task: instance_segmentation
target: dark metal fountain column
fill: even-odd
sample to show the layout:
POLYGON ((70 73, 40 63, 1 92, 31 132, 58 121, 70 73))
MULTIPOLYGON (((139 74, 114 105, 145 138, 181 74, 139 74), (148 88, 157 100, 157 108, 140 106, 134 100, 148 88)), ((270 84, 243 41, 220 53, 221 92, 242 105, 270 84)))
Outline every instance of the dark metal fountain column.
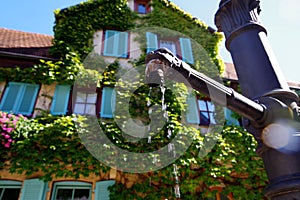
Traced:
POLYGON ((270 183, 266 191, 266 196, 275 200, 300 199, 300 150, 292 153, 285 153, 267 145, 261 139, 264 132, 269 125, 275 123, 280 119, 294 121, 298 116, 297 95, 290 91, 286 81, 281 72, 268 41, 265 29, 259 21, 260 6, 258 0, 222 0, 218 11, 215 16, 215 23, 219 30, 225 34, 226 40, 226 48, 230 51, 237 73, 243 95, 265 106, 268 114, 263 121, 257 122, 245 119, 244 124, 248 131, 254 135, 259 143, 258 152, 263 159, 270 183))

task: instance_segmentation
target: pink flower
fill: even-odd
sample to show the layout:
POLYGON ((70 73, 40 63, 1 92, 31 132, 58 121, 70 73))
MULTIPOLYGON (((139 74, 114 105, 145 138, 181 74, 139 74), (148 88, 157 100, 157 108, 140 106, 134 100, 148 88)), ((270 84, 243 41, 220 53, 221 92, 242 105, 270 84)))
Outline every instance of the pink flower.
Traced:
POLYGON ((0 118, 0 122, 2 123, 6 123, 10 120, 7 118, 0 118))
POLYGON ((4 144, 5 149, 6 148, 9 148, 10 147, 10 143, 8 142, 4 144))
POLYGON ((5 139, 9 139, 10 137, 11 136, 7 134, 3 137, 5 137, 5 139))
POLYGON ((8 127, 10 128, 4 128, 6 129, 3 128, 4 131, 5 129, 7 133, 9 133, 13 131, 15 129, 8 127))

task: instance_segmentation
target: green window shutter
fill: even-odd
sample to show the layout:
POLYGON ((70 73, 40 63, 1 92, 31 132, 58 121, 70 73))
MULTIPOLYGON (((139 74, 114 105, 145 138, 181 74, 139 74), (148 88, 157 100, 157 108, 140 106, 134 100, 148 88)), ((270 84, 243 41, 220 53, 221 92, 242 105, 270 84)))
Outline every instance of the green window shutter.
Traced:
POLYGON ((50 110, 50 113, 53 115, 64 115, 66 114, 69 100, 71 86, 69 85, 56 85, 55 91, 52 102, 50 110))
POLYGON ((118 54, 115 56, 119 57, 126 58, 128 54, 127 49, 128 51, 128 33, 126 32, 120 32, 116 35, 118 35, 118 40, 116 41, 118 41, 116 50, 117 50, 116 54, 118 54))
POLYGON ((47 183, 42 181, 38 179, 31 179, 29 180, 25 180, 23 184, 23 187, 21 192, 21 196, 20 200, 44 200, 46 196, 47 184, 47 183))
POLYGON ((200 124, 199 113, 197 105, 197 101, 195 96, 193 95, 189 95, 187 98, 187 102, 188 106, 187 111, 187 122, 193 124, 200 124))
POLYGON ((193 54, 192 49, 192 47, 190 39, 186 38, 180 38, 179 41, 180 41, 180 45, 182 56, 182 60, 188 63, 189 63, 193 64, 194 62, 193 54))
POLYGON ((225 108, 224 109, 224 116, 225 114, 226 123, 227 125, 231 125, 240 126, 240 124, 238 120, 231 115, 233 115, 233 111, 229 110, 231 109, 225 108))
POLYGON ((22 84, 13 82, 9 82, 4 93, 3 97, 1 101, 0 108, 2 111, 9 112, 15 112, 16 107, 17 103, 19 100, 22 88, 22 84))
POLYGON ((115 182, 114 180, 109 180, 107 181, 100 181, 96 183, 96 187, 94 193, 95 191, 95 200, 109 200, 110 198, 109 199, 109 194, 108 187, 116 183, 115 182))
POLYGON ((104 87, 102 91, 102 95, 101 108, 100 116, 104 118, 111 118, 113 117, 113 113, 115 108, 115 101, 114 88, 106 87, 104 87))
POLYGON ((115 49, 116 37, 117 31, 108 30, 106 31, 105 32, 105 37, 104 46, 104 50, 103 55, 106 56, 115 56, 115 49))
POLYGON ((19 105, 16 112, 20 114, 28 115, 32 114, 32 113, 36 99, 38 93, 39 87, 39 85, 31 84, 23 84, 23 89, 20 100, 19 105))
POLYGON ((158 42, 157 35, 150 32, 146 32, 146 40, 147 50, 146 52, 148 53, 157 49, 158 49, 158 42))

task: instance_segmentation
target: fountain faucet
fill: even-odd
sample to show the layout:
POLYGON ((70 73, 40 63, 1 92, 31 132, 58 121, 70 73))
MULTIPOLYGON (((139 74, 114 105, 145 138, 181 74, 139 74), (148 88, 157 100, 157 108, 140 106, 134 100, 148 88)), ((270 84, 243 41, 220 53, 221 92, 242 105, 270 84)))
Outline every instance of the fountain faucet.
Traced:
POLYGON ((258 143, 257 152, 262 157, 269 180, 269 184, 265 191, 265 196, 273 200, 300 199, 300 140, 297 134, 292 134, 292 138, 298 147, 292 151, 283 151, 269 144, 267 139, 284 135, 285 133, 279 133, 275 128, 280 120, 285 122, 284 126, 293 126, 292 129, 297 133, 300 131, 299 108, 298 104, 299 100, 298 95, 290 90, 277 62, 267 38, 267 32, 259 20, 260 6, 260 0, 222 0, 219 5, 219 9, 215 16, 215 23, 219 32, 224 32, 226 40, 226 47, 231 54, 241 88, 243 93, 241 95, 233 90, 193 69, 186 63, 175 56, 171 51, 164 48, 150 52, 146 57, 146 79, 148 84, 154 83, 154 85, 160 84, 169 73, 169 69, 174 69, 184 76, 195 90, 209 96, 212 90, 216 95, 226 95, 226 101, 222 98, 214 98, 215 102, 236 112, 243 116, 243 126, 254 136, 258 143))

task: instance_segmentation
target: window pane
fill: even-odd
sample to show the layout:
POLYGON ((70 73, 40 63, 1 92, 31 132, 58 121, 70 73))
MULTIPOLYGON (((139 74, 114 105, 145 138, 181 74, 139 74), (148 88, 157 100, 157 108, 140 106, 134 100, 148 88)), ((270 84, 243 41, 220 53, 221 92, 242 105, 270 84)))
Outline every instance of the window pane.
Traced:
POLYGON ((161 40, 160 43, 160 48, 164 47, 168 49, 173 53, 176 55, 176 47, 175 43, 171 41, 167 41, 161 40))
POLYGON ((74 113, 77 114, 84 114, 85 104, 75 104, 74 109, 74 113))
POLYGON ((73 189, 58 189, 57 191, 56 200, 72 200, 72 195, 73 189))
POLYGON ((95 115, 95 108, 96 110, 95 105, 88 105, 90 104, 86 105, 86 107, 85 114, 90 115, 95 115))
POLYGON ((207 100, 208 111, 214 112, 215 111, 215 107, 213 103, 208 101, 207 100))
POLYGON ((200 110, 207 111, 206 101, 200 100, 198 100, 198 105, 200 110))
POLYGON ((85 103, 86 101, 86 93, 78 92, 77 91, 76 100, 75 102, 80 103, 85 103))
MULTIPOLYGON (((4 193, 1 199, 2 200, 18 200, 20 192, 20 188, 5 188, 4 191, 4 193)), ((0 190, 0 195, 1 193, 1 188, 0 190)))
POLYGON ((214 115, 216 113, 210 113, 210 120, 211 124, 216 124, 215 118, 214 115))
POLYGON ((90 190, 88 189, 75 189, 75 191, 74 200, 88 200, 89 198, 90 190))
POLYGON ((206 112, 200 112, 200 124, 203 125, 209 125, 210 123, 209 114, 206 112))
POLYGON ((89 103, 96 103, 97 98, 97 94, 95 93, 91 93, 93 94, 87 94, 87 98, 86 102, 89 103))
POLYGON ((138 13, 145 14, 146 14, 146 5, 144 4, 138 4, 138 13))

